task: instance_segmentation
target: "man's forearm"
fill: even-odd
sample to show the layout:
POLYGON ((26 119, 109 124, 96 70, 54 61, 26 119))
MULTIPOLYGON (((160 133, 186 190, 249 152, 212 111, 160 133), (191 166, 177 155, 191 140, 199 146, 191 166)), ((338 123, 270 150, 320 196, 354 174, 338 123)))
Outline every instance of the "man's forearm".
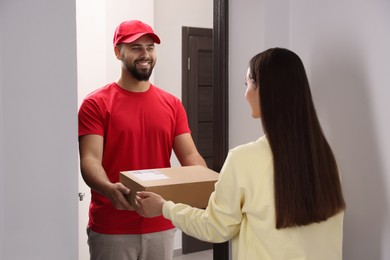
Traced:
POLYGON ((81 173, 84 180, 87 185, 92 189, 102 194, 103 195, 105 194, 108 188, 111 183, 107 176, 107 175, 104 169, 99 162, 97 162, 92 159, 84 159, 81 163, 81 173))
POLYGON ((186 166, 199 165, 206 167, 207 167, 207 165, 205 161, 202 156, 198 153, 194 154, 193 154, 189 156, 188 156, 181 161, 180 162, 182 166, 186 166))

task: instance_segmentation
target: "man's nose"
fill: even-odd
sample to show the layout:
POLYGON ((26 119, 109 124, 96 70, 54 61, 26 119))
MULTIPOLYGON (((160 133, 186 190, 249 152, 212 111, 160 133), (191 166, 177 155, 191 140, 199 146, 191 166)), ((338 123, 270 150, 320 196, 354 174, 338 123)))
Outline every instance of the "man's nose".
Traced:
POLYGON ((147 47, 143 47, 141 50, 141 57, 149 57, 149 53, 147 47))

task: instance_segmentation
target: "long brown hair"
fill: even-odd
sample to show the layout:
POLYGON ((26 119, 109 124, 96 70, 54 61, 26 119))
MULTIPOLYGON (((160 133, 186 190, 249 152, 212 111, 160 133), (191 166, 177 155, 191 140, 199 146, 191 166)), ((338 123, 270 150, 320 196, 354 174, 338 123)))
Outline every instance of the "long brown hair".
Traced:
POLYGON ((263 126, 273 154, 276 225, 276 229, 305 225, 323 221, 345 209, 345 203, 343 197, 337 164, 333 153, 324 135, 317 117, 310 90, 309 84, 303 63, 299 57, 290 50, 279 48, 273 48, 258 54, 251 59, 249 65, 251 77, 259 88, 261 118, 263 126))

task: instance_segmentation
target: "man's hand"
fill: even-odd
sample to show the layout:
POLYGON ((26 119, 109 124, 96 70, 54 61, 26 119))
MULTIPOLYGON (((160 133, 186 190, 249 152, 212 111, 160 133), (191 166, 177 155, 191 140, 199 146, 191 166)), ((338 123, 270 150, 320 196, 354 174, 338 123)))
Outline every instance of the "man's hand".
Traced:
POLYGON ((136 200, 135 200, 137 207, 137 211, 141 216, 150 218, 162 215, 162 209, 165 202, 165 200, 159 195, 153 192, 139 191, 136 195, 136 200))
POLYGON ((113 183, 108 187, 104 193, 104 196, 106 196, 117 210, 130 210, 134 211, 135 209, 130 204, 127 200, 126 195, 130 194, 130 190, 121 183, 117 182, 119 183, 113 183))

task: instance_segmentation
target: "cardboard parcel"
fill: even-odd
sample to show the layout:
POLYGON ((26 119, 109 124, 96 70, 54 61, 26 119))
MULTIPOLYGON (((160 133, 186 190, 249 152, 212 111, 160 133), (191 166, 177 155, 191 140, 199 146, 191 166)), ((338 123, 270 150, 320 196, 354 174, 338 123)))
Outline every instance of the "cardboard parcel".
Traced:
POLYGON ((206 208, 211 194, 214 190, 214 186, 218 178, 218 173, 205 167, 199 166, 187 166, 183 167, 178 167, 154 169, 130 171, 124 171, 120 172, 120 182, 122 183, 132 191, 128 196, 128 200, 133 207, 136 207, 135 202, 135 196, 137 191, 149 191, 154 192, 160 195, 166 200, 170 200, 176 203, 184 203, 199 208, 206 208))

